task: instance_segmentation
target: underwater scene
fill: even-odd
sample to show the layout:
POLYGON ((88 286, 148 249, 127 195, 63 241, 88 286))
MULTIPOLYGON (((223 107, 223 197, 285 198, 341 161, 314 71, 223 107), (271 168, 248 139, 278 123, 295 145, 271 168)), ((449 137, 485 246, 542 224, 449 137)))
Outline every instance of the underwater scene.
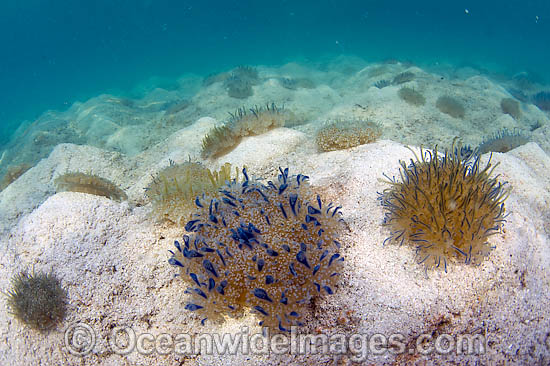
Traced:
POLYGON ((550 1, 287 1, 217 1, 129 0, 78 2, 9 0, 0 5, 0 305, 0 365, 550 365, 550 1))

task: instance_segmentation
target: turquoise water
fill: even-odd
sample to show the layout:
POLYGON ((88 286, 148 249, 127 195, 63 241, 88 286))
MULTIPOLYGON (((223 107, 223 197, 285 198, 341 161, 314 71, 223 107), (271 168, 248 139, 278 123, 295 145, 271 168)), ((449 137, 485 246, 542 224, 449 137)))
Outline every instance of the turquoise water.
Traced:
POLYGON ((0 144, 5 144, 18 126, 25 120, 32 121, 48 109, 63 110, 76 101, 84 101, 103 92, 138 97, 140 85, 155 77, 155 83, 168 89, 175 78, 186 73, 206 74, 227 70, 237 65, 276 65, 291 61, 313 62, 340 55, 357 55, 371 62, 390 58, 411 61, 419 65, 433 65, 439 63, 466 65, 510 76, 526 70, 538 82, 550 82, 548 62, 550 55, 550 1, 392 1, 193 1, 147 0, 70 2, 66 1, 17 1, 9 0, 0 5, 0 37, 2 48, 0 65, 0 144))

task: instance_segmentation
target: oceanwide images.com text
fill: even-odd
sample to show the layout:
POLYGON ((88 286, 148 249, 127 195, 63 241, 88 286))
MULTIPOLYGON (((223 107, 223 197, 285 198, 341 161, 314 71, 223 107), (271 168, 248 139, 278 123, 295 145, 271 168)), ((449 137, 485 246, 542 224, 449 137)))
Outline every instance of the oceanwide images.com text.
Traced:
MULTIPOLYGON (((248 326, 243 326, 237 333, 203 333, 191 335, 184 333, 177 334, 161 333, 157 334, 136 332, 132 327, 118 326, 113 329, 107 340, 109 348, 116 354, 125 355, 135 352, 146 355, 165 355, 170 353, 183 355, 232 354, 268 355, 287 354, 302 355, 306 354, 347 355, 353 362, 361 362, 372 356, 391 354, 396 355, 406 353, 410 354, 429 355, 436 354, 443 355, 452 353, 464 355, 481 355, 486 353, 486 340, 483 334, 440 334, 436 336, 429 334, 420 334, 412 340, 404 335, 398 333, 386 335, 380 333, 368 334, 299 334, 297 327, 292 327, 291 332, 287 334, 271 334, 269 328, 264 328, 262 333, 252 333, 248 326)), ((68 327, 65 333, 65 346, 68 352, 76 356, 85 356, 93 352, 98 340, 94 331, 88 324, 76 323, 68 327)))

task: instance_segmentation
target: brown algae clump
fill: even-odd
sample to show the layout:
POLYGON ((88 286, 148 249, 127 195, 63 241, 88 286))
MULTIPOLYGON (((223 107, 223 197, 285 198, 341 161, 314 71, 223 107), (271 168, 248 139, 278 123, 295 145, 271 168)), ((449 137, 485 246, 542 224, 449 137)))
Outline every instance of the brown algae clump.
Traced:
POLYGON ((259 324, 283 331, 290 331, 291 325, 302 325, 302 317, 312 299, 323 294, 332 294, 341 270, 343 259, 340 254, 340 244, 337 240, 345 226, 338 207, 323 203, 320 198, 312 193, 305 175, 289 176, 288 169, 281 169, 277 181, 264 184, 257 180, 250 180, 243 168, 244 181, 240 183, 233 181, 220 189, 221 196, 214 198, 204 197, 196 201, 197 211, 184 228, 191 234, 183 236, 183 243, 175 242, 176 249, 168 263, 180 268, 181 277, 189 287, 186 292, 192 297, 185 307, 187 310, 199 313, 203 319, 222 320, 224 315, 238 317, 247 309, 258 315, 262 320, 259 324))
POLYGON ((205 136, 202 142, 202 149, 201 154, 203 158, 218 157, 227 153, 237 146, 243 137, 262 134, 274 128, 283 127, 291 115, 284 107, 279 107, 272 103, 262 107, 256 106, 247 110, 244 108, 239 108, 234 113, 230 113, 230 118, 224 125, 215 127, 205 136))
POLYGON ((479 264, 492 249, 487 240, 491 236, 501 231, 505 215, 504 203, 509 193, 505 183, 498 182, 496 177, 490 177, 494 167, 488 162, 484 169, 480 168, 479 155, 474 154, 464 159, 456 147, 453 152, 446 151, 443 156, 439 156, 436 149, 432 152, 421 150, 421 159, 412 160, 408 166, 402 160, 400 172, 401 180, 389 179, 391 187, 383 191, 380 198, 385 210, 384 225, 390 227, 391 234, 384 242, 392 241, 401 244, 405 242, 416 247, 418 263, 424 263, 427 268, 442 267, 447 271, 447 263, 451 261, 461 261, 467 264, 479 264))
POLYGON ((103 196, 116 201, 122 201, 127 199, 127 195, 113 183, 108 180, 95 175, 78 172, 73 172, 64 174, 56 178, 54 183, 56 187, 57 192, 67 191, 84 193, 103 196))
POLYGON ((158 173, 158 174, 146 190, 146 195, 153 203, 152 213, 158 221, 165 221, 183 226, 189 219, 195 207, 195 201, 196 197, 204 193, 209 194, 215 194, 227 181, 238 180, 238 169, 235 169, 235 176, 231 178, 231 165, 227 162, 217 171, 213 172, 198 162, 185 162, 181 164, 176 164, 170 160, 170 165, 158 173))
POLYGON ((45 273, 31 274, 24 271, 15 275, 12 279, 12 288, 7 293, 7 303, 10 310, 14 317, 32 328, 43 331, 51 328, 64 319, 66 311, 66 292, 61 286, 60 282, 54 275, 45 273))
POLYGON ((357 119, 358 120, 347 121, 338 119, 327 123, 317 131, 316 138, 316 143, 319 150, 325 152, 346 149, 365 144, 374 142, 381 134, 381 129, 380 125, 369 121, 357 119))

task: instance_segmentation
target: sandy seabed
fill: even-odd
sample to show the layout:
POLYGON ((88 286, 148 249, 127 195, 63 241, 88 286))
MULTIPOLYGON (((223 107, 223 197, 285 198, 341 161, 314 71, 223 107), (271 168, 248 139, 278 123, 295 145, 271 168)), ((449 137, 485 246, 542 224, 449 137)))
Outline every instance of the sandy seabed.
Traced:
MULTIPOLYGON (((170 164, 200 158, 201 141, 207 132, 225 118, 225 113, 243 105, 252 106, 274 101, 293 111, 299 124, 243 139, 235 149, 220 158, 202 161, 211 169, 228 162, 235 166, 246 166, 252 174, 273 180, 279 167, 289 167, 292 174, 308 174, 312 186, 325 200, 339 203, 350 230, 342 239, 345 266, 334 295, 317 298, 300 333, 341 335, 348 340, 359 334, 363 339, 396 336, 405 347, 405 353, 395 354, 396 347, 377 354, 371 350, 357 364, 545 364, 550 362, 549 320, 550 212, 549 118, 531 103, 522 103, 519 121, 499 109, 502 97, 511 97, 503 85, 471 69, 426 71, 403 63, 364 65, 353 59, 329 66, 325 71, 292 64, 277 68, 258 68, 262 81, 246 101, 228 97, 222 83, 199 88, 194 77, 181 78, 181 91, 152 90, 143 100, 113 104, 111 95, 76 104, 65 112, 48 112, 59 120, 59 131, 36 129, 41 123, 28 126, 26 135, 53 139, 39 149, 47 152, 30 169, 0 193, 0 289, 7 291, 13 274, 28 268, 55 272, 68 292, 68 313, 64 322, 45 334, 33 331, 11 317, 6 308, 0 312, 0 364, 157 365, 289 365, 347 364, 356 359, 353 345, 342 352, 315 353, 283 352, 208 352, 207 348, 195 355, 183 355, 159 345, 164 337, 186 334, 195 337, 202 333, 241 334, 245 328, 250 336, 262 332, 253 315, 201 327, 200 319, 184 309, 185 287, 167 261, 173 243, 184 231, 152 222, 144 190, 158 171, 170 164), (455 137, 475 146, 485 136, 503 128, 526 130, 531 142, 505 153, 494 153, 491 161, 499 164, 494 173, 513 187, 505 207, 509 214, 503 233, 490 238, 495 249, 479 267, 453 263, 446 272, 425 269, 417 264, 413 247, 381 244, 389 233, 382 225, 383 211, 376 194, 387 187, 379 178, 398 174, 399 161, 413 158, 413 153, 402 144, 449 147, 455 137), (364 118, 378 122, 384 131, 378 142, 332 152, 318 152, 312 137, 318 126, 330 118, 364 118), (115 182, 128 194, 128 201, 115 202, 103 197, 71 192, 55 193, 54 178, 69 171, 91 172, 115 182), (441 341, 479 335, 485 340, 483 353, 467 355, 453 350, 447 354, 408 352, 422 335, 430 335, 426 347, 441 341), (414 72, 415 79, 405 84, 423 92, 427 104, 418 108, 401 101, 396 93, 402 85, 377 89, 373 83, 405 71, 414 72), (131 327, 136 335, 148 333, 158 342, 152 354, 146 354, 153 343, 144 342, 146 348, 119 355, 111 344, 114 327, 131 327), (86 323, 97 337, 89 354, 78 356, 65 337, 67 328, 77 323, 86 323), (463 121, 443 114, 435 106, 436 99, 443 94, 458 97, 467 111, 463 121), (155 101, 179 97, 195 87, 189 106, 169 117, 163 109, 154 110, 155 101), (291 90, 282 87, 280 77, 307 77, 315 82, 315 88, 291 90), (67 128, 82 140, 59 144, 52 136, 66 136, 67 128), (131 120, 131 113, 147 118, 131 120)), ((482 164, 490 157, 484 154, 482 164)))

